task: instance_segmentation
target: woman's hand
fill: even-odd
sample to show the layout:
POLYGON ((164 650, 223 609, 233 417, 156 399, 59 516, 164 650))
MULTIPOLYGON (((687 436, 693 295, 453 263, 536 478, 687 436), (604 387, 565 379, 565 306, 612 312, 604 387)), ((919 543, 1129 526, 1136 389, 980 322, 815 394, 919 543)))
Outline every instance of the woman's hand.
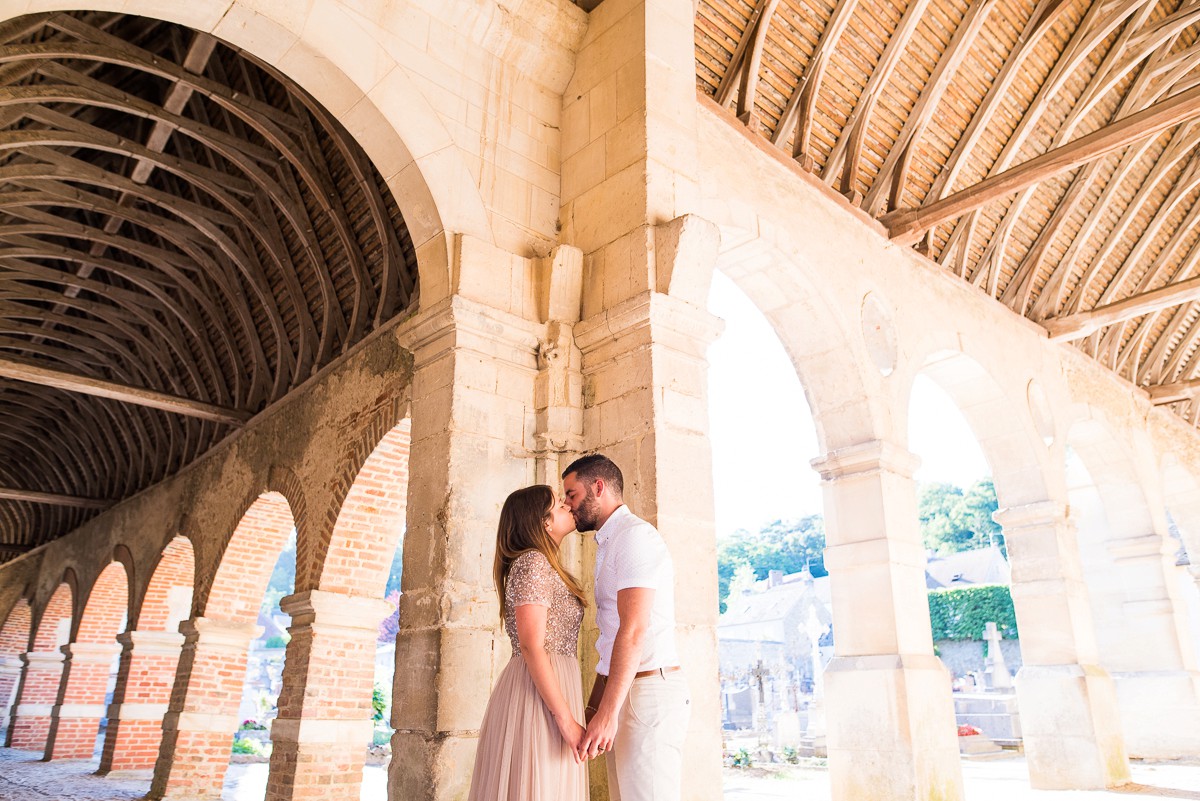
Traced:
POLYGON ((555 718, 560 733, 565 743, 571 750, 576 762, 579 763, 584 761, 580 751, 579 746, 585 731, 584 727, 570 715, 562 715, 555 718))

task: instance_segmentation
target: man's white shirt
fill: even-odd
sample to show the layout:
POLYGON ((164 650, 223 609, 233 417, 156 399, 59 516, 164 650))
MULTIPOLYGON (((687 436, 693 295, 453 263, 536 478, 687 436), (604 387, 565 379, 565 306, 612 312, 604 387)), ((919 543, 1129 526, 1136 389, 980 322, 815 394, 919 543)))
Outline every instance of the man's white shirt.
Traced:
POLYGON ((595 592, 598 625, 600 632, 596 645, 599 655, 598 673, 608 676, 615 638, 620 622, 617 607, 617 591, 632 588, 649 588, 655 591, 648 629, 644 640, 639 671, 679 665, 675 639, 674 582, 673 563, 664 541, 655 528, 622 505, 614 511, 596 534, 595 592))

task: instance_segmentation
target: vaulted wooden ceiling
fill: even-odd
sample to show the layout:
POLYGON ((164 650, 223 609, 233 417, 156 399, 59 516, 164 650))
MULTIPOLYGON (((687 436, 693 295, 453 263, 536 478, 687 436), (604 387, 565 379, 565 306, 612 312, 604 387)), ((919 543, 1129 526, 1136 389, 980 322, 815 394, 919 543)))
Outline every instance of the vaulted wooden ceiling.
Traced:
POLYGON ((1200 214, 1200 2, 1124 0, 699 0, 695 28, 697 85, 757 134, 883 223, 895 242, 912 244, 942 268, 1046 328, 1053 339, 1070 343, 1194 423, 1200 423, 1200 214))
POLYGON ((175 25, 132 16, 82 13, 27 16, 0 26, 0 562, 62 534, 108 506, 174 473, 414 302, 417 290, 415 256, 395 200, 358 145, 318 103, 272 68, 207 36, 175 25))

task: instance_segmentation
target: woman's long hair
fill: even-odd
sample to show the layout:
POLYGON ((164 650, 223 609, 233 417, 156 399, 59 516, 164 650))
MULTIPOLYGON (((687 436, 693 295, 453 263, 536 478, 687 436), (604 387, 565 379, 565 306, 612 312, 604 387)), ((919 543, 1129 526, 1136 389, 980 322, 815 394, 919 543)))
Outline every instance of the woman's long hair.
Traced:
POLYGON ((523 553, 535 550, 542 553, 562 579, 570 592, 586 606, 584 593, 577 579, 563 567, 559 558, 559 549, 546 529, 546 523, 550 518, 556 501, 553 489, 546 485, 535 485, 512 492, 507 498, 500 513, 494 567, 494 578, 499 598, 501 620, 505 615, 505 593, 508 577, 513 561, 523 553))

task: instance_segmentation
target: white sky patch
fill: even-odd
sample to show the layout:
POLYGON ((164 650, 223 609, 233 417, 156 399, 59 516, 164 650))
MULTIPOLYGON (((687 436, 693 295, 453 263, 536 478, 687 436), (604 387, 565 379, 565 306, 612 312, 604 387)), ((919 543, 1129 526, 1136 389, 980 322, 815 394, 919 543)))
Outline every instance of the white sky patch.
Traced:
MULTIPOLYGON (((715 272, 708 310, 726 322, 724 334, 709 348, 709 406, 714 479, 715 521, 718 538, 740 529, 754 530, 772 521, 823 513, 819 478, 808 462, 820 455, 811 413, 792 363, 769 322, 737 286, 720 272, 715 272)), ((952 400, 929 379, 918 378, 913 388, 910 446, 923 460, 916 478, 921 481, 941 481, 966 486, 991 473, 972 433, 952 400)))

